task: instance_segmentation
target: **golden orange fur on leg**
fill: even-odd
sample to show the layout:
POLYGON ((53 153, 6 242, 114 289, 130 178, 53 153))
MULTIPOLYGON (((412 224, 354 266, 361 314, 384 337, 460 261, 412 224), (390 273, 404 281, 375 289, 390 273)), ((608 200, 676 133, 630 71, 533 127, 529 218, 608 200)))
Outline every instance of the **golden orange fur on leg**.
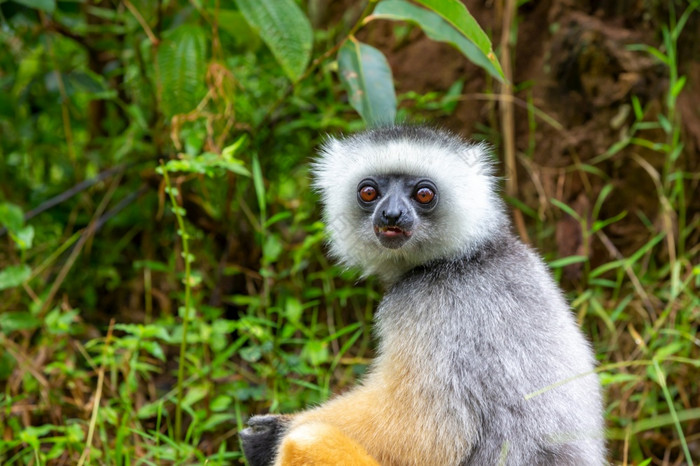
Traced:
POLYGON ((320 466, 324 465, 343 466, 376 466, 380 464, 369 456, 362 446, 347 436, 335 426, 321 422, 309 422, 292 429, 284 438, 280 446, 276 466, 320 466))

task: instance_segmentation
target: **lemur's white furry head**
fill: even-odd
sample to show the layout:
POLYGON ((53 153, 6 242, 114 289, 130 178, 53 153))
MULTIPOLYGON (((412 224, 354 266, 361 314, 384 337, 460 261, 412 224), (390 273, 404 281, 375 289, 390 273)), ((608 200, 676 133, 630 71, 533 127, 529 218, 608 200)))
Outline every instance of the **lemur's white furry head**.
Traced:
POLYGON ((485 144, 469 144, 458 137, 443 131, 419 126, 396 126, 367 131, 342 139, 331 138, 323 145, 318 158, 313 162, 314 186, 321 194, 324 207, 324 218, 330 238, 331 253, 345 265, 361 267, 365 275, 377 274, 385 281, 392 282, 411 269, 432 260, 456 258, 472 252, 495 234, 509 227, 502 202, 496 193, 496 182, 485 144), (434 210, 428 215, 418 215, 419 220, 409 239, 400 247, 394 249, 383 246, 377 236, 370 214, 358 204, 358 184, 369 177, 399 175, 429 179, 435 184, 439 198, 434 210))

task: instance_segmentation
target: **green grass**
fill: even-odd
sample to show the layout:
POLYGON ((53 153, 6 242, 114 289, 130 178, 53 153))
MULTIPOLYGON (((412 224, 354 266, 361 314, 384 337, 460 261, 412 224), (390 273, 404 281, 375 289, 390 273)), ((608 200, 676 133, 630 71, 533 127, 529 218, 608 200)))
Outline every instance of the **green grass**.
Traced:
MULTIPOLYGON (((315 32, 315 56, 326 56, 292 88, 279 66, 232 9, 220 31, 211 20, 210 8, 178 3, 178 11, 142 11, 151 33, 170 37, 180 20, 203 29, 195 36, 208 42, 205 52, 197 41, 178 51, 206 64, 204 86, 159 52, 131 12, 95 6, 91 11, 106 23, 90 26, 110 53, 102 54, 80 37, 88 27, 85 13, 61 1, 51 29, 42 21, 51 15, 5 2, 1 19, 12 29, 0 30, 0 42, 10 53, 0 58, 0 129, 0 222, 8 231, 0 240, 0 464, 238 464, 242 461, 237 433, 251 414, 302 410, 352 386, 365 373, 373 355, 372 316, 382 292, 377 282, 340 269, 327 258, 317 201, 309 185, 307 161, 326 133, 351 132, 363 127, 347 102, 328 54, 353 23, 315 32), (162 99, 191 88, 192 109, 177 115, 166 114, 162 99), (60 194, 58 205, 24 219, 29 208, 60 194), (101 105, 104 125, 96 130, 87 115, 101 105), (105 77, 89 68, 101 59, 105 77), (168 82, 177 82, 178 89, 161 89, 168 82)), ((535 105, 534 82, 514 83, 518 106, 527 110, 527 149, 518 156, 531 181, 519 187, 528 196, 507 198, 511 206, 522 213, 530 240, 544 255, 566 291, 579 322, 593 343, 605 392, 610 455, 615 464, 690 464, 698 462, 700 351, 697 330, 700 319, 700 216, 689 207, 697 174, 691 173, 677 103, 686 82, 678 63, 679 38, 699 3, 683 2, 659 28, 659 48, 644 44, 630 47, 655 58, 669 78, 663 99, 649 102, 632 95, 630 122, 606 151, 587 161, 573 160, 561 173, 580 182, 588 202, 582 207, 559 198, 541 182, 552 173, 532 161, 538 135, 545 130, 563 131, 562 125, 535 105), (620 208, 616 198, 629 189, 607 171, 613 164, 642 173, 652 190, 647 195, 648 209, 620 208), (562 219, 574 224, 582 247, 568 258, 556 255, 556 227, 562 219)), ((490 88, 480 94, 463 94, 464 83, 457 80, 447 92, 403 93, 399 116, 416 120, 449 119, 461 102, 498 102, 502 97, 490 88)), ((475 136, 499 147, 501 137, 497 125, 480 125, 475 136)), ((497 107, 492 106, 485 120, 498 122, 497 107)))

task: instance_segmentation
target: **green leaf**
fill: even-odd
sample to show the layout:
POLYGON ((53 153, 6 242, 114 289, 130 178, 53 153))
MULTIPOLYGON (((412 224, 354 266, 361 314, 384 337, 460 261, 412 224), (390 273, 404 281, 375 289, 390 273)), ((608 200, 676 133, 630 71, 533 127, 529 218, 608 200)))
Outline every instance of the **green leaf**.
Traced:
POLYGON ((206 152, 191 158, 169 160, 165 165, 165 169, 169 172, 175 172, 196 173, 203 174, 209 177, 213 177, 221 175, 228 171, 244 176, 251 176, 250 172, 245 168, 242 161, 235 159, 230 156, 226 158, 223 152, 221 156, 210 152, 206 152))
POLYGON ((572 264, 584 262, 588 261, 588 257, 581 255, 574 255, 558 259, 557 259, 549 263, 550 268, 561 268, 572 264))
POLYGON ((192 111, 206 94, 205 80, 206 64, 206 34, 202 28, 192 25, 183 25, 174 30, 159 46, 157 54, 158 74, 158 80, 163 110, 169 116, 192 111))
POLYGON ((687 78, 686 76, 681 76, 676 82, 673 86, 670 91, 670 93, 674 98, 678 96, 684 88, 687 78))
POLYGON ((601 385, 605 386, 615 384, 619 384, 627 382, 635 381, 635 382, 640 380, 642 376, 636 374, 620 373, 601 372, 599 375, 601 385))
POLYGON ((37 328, 42 324, 39 320, 29 312, 25 311, 21 311, 17 312, 5 312, 0 315, 0 328, 5 333, 20 330, 28 330, 37 328))
POLYGON ((609 183, 602 188, 600 192, 593 208, 592 215, 593 219, 597 219, 601 209, 603 203, 608 196, 613 190, 613 185, 609 183))
POLYGON ((591 233, 594 233, 608 226, 609 225, 618 221, 625 217, 627 215, 627 211, 624 211, 611 218, 604 220, 598 220, 594 221, 591 227, 591 233))
POLYGON ((14 97, 18 97, 29 85, 32 81, 42 70, 42 66, 44 55, 44 49, 42 45, 38 45, 21 60, 18 67, 11 93, 14 97))
POLYGON ((268 47, 288 77, 293 81, 299 78, 305 70, 311 55, 313 33, 309 21, 294 0, 235 0, 238 7, 250 26, 257 32, 268 47))
POLYGON ((562 202, 554 198, 551 198, 550 201, 556 206, 562 210, 581 223, 583 223, 583 221, 580 215, 569 206, 562 202))
POLYGON ((293 297, 289 297, 286 301, 285 310, 285 314, 286 318, 295 323, 299 321, 302 315, 303 311, 303 307, 300 301, 293 297))
POLYGON ((675 341, 667 345, 658 349, 654 354, 654 358, 662 361, 666 358, 684 349, 685 347, 685 342, 675 341))
POLYGON ((218 426, 225 423, 231 424, 232 420, 235 424, 235 415, 231 413, 216 413, 208 415, 206 419, 200 427, 203 432, 208 432, 214 430, 218 426))
POLYGON ((655 47, 644 44, 631 44, 627 46, 627 50, 636 51, 643 51, 648 53, 666 65, 670 65, 668 57, 661 52, 655 47))
POLYGON ((163 401, 161 398, 160 400, 150 403, 145 404, 139 408, 136 415, 140 419, 147 419, 153 417, 155 417, 162 408, 163 401))
POLYGON ((637 96, 633 95, 632 96, 631 98, 636 120, 638 121, 642 121, 644 116, 644 112, 642 108, 641 104, 637 96))
POLYGON ((0 290, 1 290, 18 286, 24 282, 30 277, 31 271, 30 267, 25 264, 25 265, 10 266, 0 271, 0 290))
POLYGON ((200 385, 196 386, 189 387, 187 392, 182 402, 183 406, 190 406, 199 401, 209 394, 209 387, 205 385, 200 385))
POLYGON ((397 105, 391 70, 385 57, 380 51, 368 45, 349 39, 340 49, 338 59, 340 78, 349 96, 351 105, 355 108, 369 126, 389 125, 394 123, 396 116, 396 109, 397 105))
POLYGON ((492 49, 490 39, 467 9, 465 5, 458 0, 416 0, 420 3, 432 10, 439 15, 476 46, 486 57, 489 62, 497 69, 502 81, 504 77, 499 63, 492 49))
POLYGON ((663 129, 665 133, 670 134, 672 130, 672 125, 670 121, 662 114, 658 114, 658 120, 662 129, 663 129))
POLYGON ((44 11, 48 13, 53 13, 55 9, 56 5, 56 0, 14 0, 15 2, 23 5, 28 7, 44 11))
POLYGON ((485 70, 499 81, 503 81, 503 73, 497 61, 492 61, 488 56, 491 46, 487 36, 488 51, 484 52, 475 42, 464 35, 443 19, 437 13, 419 7, 404 0, 382 0, 373 11, 372 17, 402 21, 406 21, 418 25, 428 37, 434 40, 447 43, 458 49, 468 59, 485 70))
POLYGON ((218 9, 210 8, 208 10, 211 15, 217 15, 219 28, 231 36, 235 41, 238 46, 244 46, 249 50, 257 50, 261 44, 260 36, 254 31, 240 11, 224 9, 218 9))
POLYGON ((15 232, 21 229, 24 223, 24 215, 22 209, 17 205, 5 202, 6 203, 0 203, 0 224, 4 225, 10 232, 15 232))
POLYGON ((234 401, 231 396, 223 395, 217 395, 210 403, 210 409, 213 411, 225 411, 229 409, 233 405, 234 401))
POLYGON ((162 361, 167 360, 160 344, 154 341, 142 341, 140 344, 148 353, 162 361))
POLYGON ((91 71, 87 70, 76 71, 78 70, 62 75, 67 95, 72 95, 79 91, 88 94, 91 98, 100 99, 108 99, 116 97, 116 90, 110 89, 105 77, 91 71))
POLYGON ((32 245, 35 231, 33 226, 28 225, 11 234, 12 238, 16 243, 20 249, 25 250, 30 249, 32 245))
POLYGON ((45 322, 48 333, 57 335, 72 334, 76 331, 76 325, 78 322, 78 317, 79 311, 74 309, 66 311, 56 308, 46 314, 45 322))
POLYGON ((284 244, 279 236, 275 234, 268 234, 265 238, 263 248, 263 264, 269 264, 273 263, 277 260, 284 250, 284 244))
POLYGON ((252 170, 254 186, 258 204, 263 220, 266 216, 266 195, 263 176, 258 154, 254 152, 252 163, 252 170))
POLYGON ((317 366, 328 361, 329 357, 328 345, 324 341, 316 340, 311 340, 306 342, 302 351, 302 355, 312 366, 317 366))

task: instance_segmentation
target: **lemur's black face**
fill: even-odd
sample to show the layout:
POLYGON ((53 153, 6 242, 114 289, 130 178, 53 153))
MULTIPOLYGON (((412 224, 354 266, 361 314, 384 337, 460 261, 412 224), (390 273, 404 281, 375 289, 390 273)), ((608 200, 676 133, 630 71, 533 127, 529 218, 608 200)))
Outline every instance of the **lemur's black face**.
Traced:
POLYGON ((371 216, 374 231, 381 244, 386 248, 397 249, 409 241, 422 216, 427 215, 435 209, 439 199, 437 187, 430 179, 403 175, 384 175, 365 178, 358 184, 357 193, 357 200, 360 207, 371 216))

